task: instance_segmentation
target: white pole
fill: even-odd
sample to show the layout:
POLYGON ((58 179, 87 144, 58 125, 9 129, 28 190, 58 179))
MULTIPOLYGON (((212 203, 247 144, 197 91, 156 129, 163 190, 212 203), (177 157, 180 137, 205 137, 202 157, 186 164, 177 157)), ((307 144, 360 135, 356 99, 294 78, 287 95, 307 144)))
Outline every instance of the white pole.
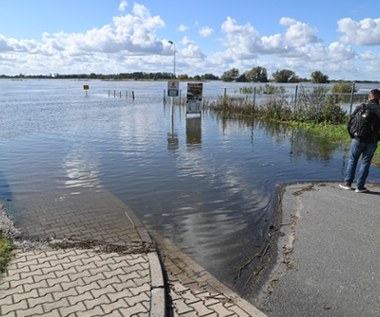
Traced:
POLYGON ((174 42, 172 41, 168 41, 169 43, 173 45, 173 79, 175 79, 176 75, 175 76, 176 70, 176 47, 174 42))

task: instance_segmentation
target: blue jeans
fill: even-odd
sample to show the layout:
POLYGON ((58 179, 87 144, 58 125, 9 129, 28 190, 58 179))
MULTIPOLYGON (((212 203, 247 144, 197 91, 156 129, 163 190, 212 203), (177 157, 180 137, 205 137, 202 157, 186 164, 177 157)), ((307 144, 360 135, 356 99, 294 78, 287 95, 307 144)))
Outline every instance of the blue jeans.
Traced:
POLYGON ((371 144, 361 142, 355 139, 352 139, 351 147, 348 161, 348 165, 346 171, 344 181, 349 184, 353 184, 352 183, 355 177, 356 169, 360 157, 362 154, 362 158, 360 166, 356 183, 356 188, 363 188, 367 179, 369 172, 371 161, 377 148, 377 143, 371 144))

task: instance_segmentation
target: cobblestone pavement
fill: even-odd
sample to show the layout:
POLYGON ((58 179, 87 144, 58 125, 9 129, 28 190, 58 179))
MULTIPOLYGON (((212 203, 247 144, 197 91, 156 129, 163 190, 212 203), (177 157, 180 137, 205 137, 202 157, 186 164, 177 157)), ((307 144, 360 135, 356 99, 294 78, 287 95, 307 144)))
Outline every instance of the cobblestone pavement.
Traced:
POLYGON ((145 254, 130 254, 122 255, 115 253, 99 253, 89 250, 64 249, 66 250, 55 250, 16 252, 15 257, 0 283, 0 316, 6 317, 35 316, 149 316, 151 299, 149 256, 145 254))
POLYGON ((0 316, 129 316, 154 316, 161 317, 165 315, 165 293, 161 266, 155 248, 149 235, 130 209, 113 195, 107 192, 86 192, 79 195, 43 195, 32 200, 19 202, 13 206, 22 216, 17 223, 24 235, 34 240, 50 241, 43 243, 38 243, 32 248, 27 244, 26 250, 23 243, 14 253, 14 257, 0 281, 0 316))
POLYGON ((89 191, 78 195, 42 195, 29 201, 17 202, 14 207, 22 216, 17 223, 24 235, 33 240, 42 240, 46 242, 32 247, 23 248, 23 244, 15 250, 12 261, 0 279, 0 316, 12 317, 29 316, 71 316, 149 316, 153 317, 176 316, 266 316, 223 285, 168 241, 158 237, 160 241, 159 245, 162 258, 160 263, 156 247, 145 228, 128 207, 109 192, 102 191, 94 192, 89 191), (168 276, 167 281, 163 280, 162 263, 168 276), (170 296, 165 297, 165 287, 170 296))
POLYGON ((187 316, 210 316, 214 317, 219 316, 242 317, 263 317, 267 316, 219 281, 198 264, 181 251, 167 239, 163 238, 156 233, 154 238, 158 245, 160 252, 161 259, 167 275, 167 283, 171 303, 168 308, 172 316, 178 317, 187 316))

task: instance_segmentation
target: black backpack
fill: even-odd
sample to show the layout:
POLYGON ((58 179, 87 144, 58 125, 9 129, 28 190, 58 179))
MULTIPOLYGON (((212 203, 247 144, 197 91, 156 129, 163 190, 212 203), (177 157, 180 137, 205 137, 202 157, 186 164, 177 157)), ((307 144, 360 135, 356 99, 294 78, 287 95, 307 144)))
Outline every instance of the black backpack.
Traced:
POLYGON ((373 134, 373 121, 374 117, 372 113, 365 103, 358 106, 358 107, 350 117, 347 126, 348 132, 351 138, 366 139, 370 138, 373 134))

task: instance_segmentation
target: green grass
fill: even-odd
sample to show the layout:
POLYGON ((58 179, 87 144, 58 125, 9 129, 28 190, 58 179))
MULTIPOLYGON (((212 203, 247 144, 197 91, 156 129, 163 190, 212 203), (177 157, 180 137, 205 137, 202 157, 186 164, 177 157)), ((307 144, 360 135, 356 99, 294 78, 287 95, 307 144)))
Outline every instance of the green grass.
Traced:
MULTIPOLYGON (((314 124, 306 123, 290 122, 289 125, 296 127, 302 127, 311 132, 323 138, 327 138, 331 140, 331 142, 344 144, 345 143, 349 144, 352 141, 348 134, 346 125, 344 124, 337 125, 329 124, 314 124)), ((378 146, 373 159, 372 164, 377 165, 375 166, 380 166, 380 146, 378 146)))
POLYGON ((13 250, 13 245, 12 241, 6 238, 2 235, 1 230, 0 231, 0 273, 4 271, 10 259, 12 250, 13 250))
POLYGON ((351 140, 348 134, 347 129, 345 124, 327 124, 319 123, 321 124, 306 123, 290 122, 289 124, 292 126, 302 127, 309 131, 318 135, 321 137, 328 138, 333 142, 342 143, 349 143, 351 140))

